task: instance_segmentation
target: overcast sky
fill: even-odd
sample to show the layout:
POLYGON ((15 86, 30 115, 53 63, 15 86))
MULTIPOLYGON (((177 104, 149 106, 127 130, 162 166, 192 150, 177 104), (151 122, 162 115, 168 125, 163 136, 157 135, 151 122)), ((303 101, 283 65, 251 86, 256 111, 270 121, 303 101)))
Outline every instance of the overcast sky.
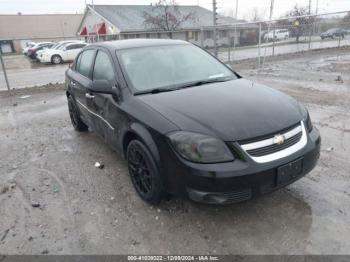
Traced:
MULTIPOLYGON (((89 3, 93 0, 0 0, 0 14, 15 14, 19 12, 23 14, 54 13, 81 13, 84 9, 85 2, 89 3)), ((269 11, 270 0, 239 0, 238 17, 247 19, 254 8, 257 8, 262 16, 268 17, 269 11)), ((319 13, 332 12, 350 10, 350 0, 318 0, 319 6, 319 13)), ((278 17, 282 16, 296 4, 306 6, 308 6, 309 0, 275 0, 274 17, 278 17)), ((148 0, 94 0, 94 4, 149 4, 156 1, 148 0)), ((217 0, 219 12, 227 14, 232 14, 235 7, 236 0, 217 0)), ((212 7, 212 0, 177 0, 177 3, 184 5, 199 5, 209 9, 212 7)), ((312 0, 312 10, 315 12, 317 0, 312 0)))

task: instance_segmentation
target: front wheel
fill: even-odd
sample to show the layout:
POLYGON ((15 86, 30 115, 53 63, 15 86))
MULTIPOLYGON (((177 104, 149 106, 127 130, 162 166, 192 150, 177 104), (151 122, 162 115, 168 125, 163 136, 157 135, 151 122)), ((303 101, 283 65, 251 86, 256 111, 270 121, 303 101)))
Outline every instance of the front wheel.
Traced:
POLYGON ((127 158, 129 173, 134 187, 140 197, 145 201, 150 204, 158 204, 162 199, 164 195, 163 187, 160 174, 156 164, 152 155, 145 145, 138 140, 132 140, 129 144, 127 148, 127 158))
POLYGON ((54 55, 51 59, 51 63, 54 64, 61 64, 62 63, 62 59, 61 56, 58 55, 54 55))

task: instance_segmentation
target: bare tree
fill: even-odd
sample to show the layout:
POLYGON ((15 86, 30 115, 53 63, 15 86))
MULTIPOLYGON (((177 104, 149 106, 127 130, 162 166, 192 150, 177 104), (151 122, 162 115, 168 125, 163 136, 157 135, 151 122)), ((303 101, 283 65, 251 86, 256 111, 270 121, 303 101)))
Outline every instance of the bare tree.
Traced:
POLYGON ((179 6, 175 0, 159 0, 156 4, 152 5, 152 10, 149 12, 143 11, 144 24, 148 27, 154 30, 159 30, 166 31, 169 37, 171 37, 171 31, 174 31, 180 29, 182 25, 185 21, 192 20, 194 19, 194 13, 192 12, 185 13, 181 12, 179 6))
MULTIPOLYGON (((312 29, 312 25, 314 20, 314 17, 301 17, 295 19, 292 24, 291 30, 293 35, 296 37, 296 41, 299 42, 300 37, 304 32, 312 29)), ((309 10, 308 7, 300 6, 296 4, 293 8, 293 9, 288 12, 287 11, 286 17, 291 17, 307 15, 309 14, 309 10)))
POLYGON ((255 7, 251 9, 250 9, 245 16, 247 20, 254 22, 258 21, 262 21, 266 15, 266 9, 260 10, 256 7, 255 7))
POLYGON ((350 22, 350 12, 347 12, 346 16, 344 16, 343 21, 346 22, 350 22))

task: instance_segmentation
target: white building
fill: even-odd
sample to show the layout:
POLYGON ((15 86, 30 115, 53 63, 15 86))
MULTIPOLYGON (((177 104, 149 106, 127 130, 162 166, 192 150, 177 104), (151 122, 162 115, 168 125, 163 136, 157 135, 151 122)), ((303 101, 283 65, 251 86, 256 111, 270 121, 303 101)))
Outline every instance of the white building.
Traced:
MULTIPOLYGON (((163 30, 155 30, 145 23, 144 13, 152 14, 156 12, 154 6, 148 5, 87 5, 84 16, 78 30, 77 34, 81 36, 85 36, 87 41, 91 42, 95 41, 106 40, 136 38, 169 38, 185 40, 206 47, 212 47, 214 43, 213 12, 199 6, 178 6, 178 10, 181 15, 192 14, 192 18, 184 21, 175 32, 167 32, 163 30)), ((219 16, 218 21, 218 46, 227 46, 232 45, 234 36, 234 24, 237 23, 235 19, 228 17, 219 16)), ((257 25, 237 25, 236 31, 237 33, 236 43, 238 46, 240 42, 248 42, 244 38, 248 35, 253 36, 252 43, 256 43, 257 39, 257 25)))

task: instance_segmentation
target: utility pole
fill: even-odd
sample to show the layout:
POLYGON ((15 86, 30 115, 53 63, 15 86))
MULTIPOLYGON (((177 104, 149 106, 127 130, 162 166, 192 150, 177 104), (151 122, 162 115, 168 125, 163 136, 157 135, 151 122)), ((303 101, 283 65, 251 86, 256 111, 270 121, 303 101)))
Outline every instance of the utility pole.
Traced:
POLYGON ((319 0, 316 0, 316 4, 315 15, 314 20, 313 33, 317 33, 318 32, 317 27, 318 10, 319 0))
POLYGON ((309 15, 311 15, 311 0, 309 0, 309 15))
POLYGON ((311 48, 311 40, 314 28, 313 24, 312 26, 311 23, 311 0, 309 0, 309 10, 308 14, 310 15, 308 19, 309 29, 309 34, 308 49, 309 51, 311 48))
POLYGON ((8 91, 10 92, 10 87, 7 75, 5 66, 2 56, 2 52, 0 49, 0 61, 2 68, 4 76, 8 91))
POLYGON ((218 38, 217 21, 217 5, 216 0, 213 0, 213 18, 214 34, 214 53, 217 58, 218 54, 218 44, 217 42, 218 38))
MULTIPOLYGON (((271 22, 273 13, 274 4, 274 0, 271 0, 270 9, 269 22, 269 26, 271 26, 271 22)), ((275 26, 273 26, 273 39, 272 52, 272 56, 274 56, 275 48, 275 26)))
MULTIPOLYGON (((235 21, 236 19, 235 23, 236 23, 234 29, 233 48, 233 54, 234 56, 234 52, 236 47, 237 35, 237 26, 236 24, 238 23, 237 19, 238 21, 238 0, 236 0, 235 16, 235 21)), ((234 57, 233 58, 234 60, 234 57)))
MULTIPOLYGON (((270 7, 269 22, 268 28, 268 32, 270 32, 271 22, 273 14, 274 4, 274 0, 271 0, 270 7)), ((267 48, 265 46, 264 55, 262 62, 261 68, 264 68, 265 60, 266 56, 266 52, 267 48)), ((274 45, 273 47, 273 53, 274 51, 274 45)), ((259 68, 260 70, 260 67, 259 68)))

